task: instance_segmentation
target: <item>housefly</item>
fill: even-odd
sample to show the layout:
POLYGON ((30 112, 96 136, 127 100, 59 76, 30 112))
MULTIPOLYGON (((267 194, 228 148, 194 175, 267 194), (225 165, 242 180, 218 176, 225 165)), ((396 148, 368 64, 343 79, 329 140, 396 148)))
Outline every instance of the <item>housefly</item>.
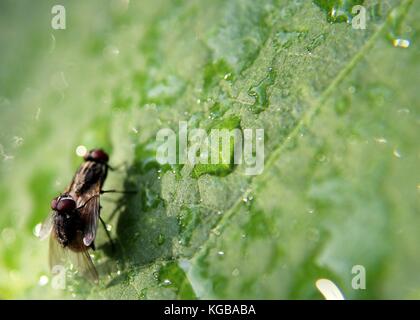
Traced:
POLYGON ((50 269, 57 265, 63 265, 67 255, 79 271, 86 277, 94 282, 98 282, 98 275, 89 254, 89 249, 95 249, 94 241, 96 237, 98 219, 105 225, 100 216, 100 194, 103 193, 102 188, 106 178, 109 167, 108 162, 109 157, 102 149, 95 149, 88 152, 84 157, 84 161, 79 168, 74 176, 72 181, 66 190, 58 197, 53 199, 51 203, 52 212, 45 223, 44 222, 39 233, 39 238, 44 238, 50 233, 49 252, 50 269))
POLYGON ((77 207, 80 207, 79 211, 82 218, 85 222, 85 228, 83 234, 83 242, 85 246, 94 248, 94 241, 96 237, 97 224, 100 217, 100 195, 103 191, 102 190, 103 185, 107 176, 109 166, 108 163, 109 156, 101 149, 93 149, 87 153, 84 157, 85 162, 78 169, 67 191, 76 201, 77 207))
POLYGON ((95 267, 89 254, 89 249, 94 246, 86 246, 83 241, 84 231, 86 228, 86 221, 80 212, 82 208, 78 208, 76 202, 70 194, 63 194, 58 197, 53 199, 51 203, 52 213, 42 225, 38 236, 42 239, 50 235, 49 248, 49 261, 50 269, 53 270, 55 266, 64 266, 67 259, 70 260, 78 271, 90 280, 96 283, 98 282, 98 275, 95 267))

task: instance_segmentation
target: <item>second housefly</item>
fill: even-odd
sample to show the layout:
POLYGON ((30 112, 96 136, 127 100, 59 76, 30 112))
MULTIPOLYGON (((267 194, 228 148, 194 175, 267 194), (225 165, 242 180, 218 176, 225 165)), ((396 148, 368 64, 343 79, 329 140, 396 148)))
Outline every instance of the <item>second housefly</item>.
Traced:
POLYGON ((53 199, 51 203, 52 212, 45 223, 43 223, 39 234, 40 238, 44 238, 50 234, 49 251, 49 263, 51 269, 58 265, 63 265, 68 257, 75 266, 76 269, 93 282, 98 282, 98 275, 89 253, 89 249, 95 249, 95 242, 98 220, 103 222, 100 217, 100 194, 103 193, 102 188, 106 178, 109 167, 108 162, 109 156, 101 149, 93 149, 84 156, 84 161, 79 168, 74 176, 72 181, 65 191, 58 197, 53 199))

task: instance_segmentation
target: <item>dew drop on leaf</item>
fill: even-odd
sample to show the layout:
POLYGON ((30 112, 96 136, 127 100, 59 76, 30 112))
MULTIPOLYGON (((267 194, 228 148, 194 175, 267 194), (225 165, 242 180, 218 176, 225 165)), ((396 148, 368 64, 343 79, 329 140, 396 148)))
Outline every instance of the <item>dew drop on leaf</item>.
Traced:
POLYGON ((394 149, 393 151, 393 155, 397 158, 401 158, 402 156, 399 150, 398 149, 394 149))

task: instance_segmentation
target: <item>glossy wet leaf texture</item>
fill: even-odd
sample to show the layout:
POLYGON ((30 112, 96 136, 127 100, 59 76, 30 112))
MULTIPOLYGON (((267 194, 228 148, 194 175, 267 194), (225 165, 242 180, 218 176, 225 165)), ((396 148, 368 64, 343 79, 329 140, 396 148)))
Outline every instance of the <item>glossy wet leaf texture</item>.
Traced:
POLYGON ((333 281, 347 299, 384 298, 420 298, 419 212, 420 183, 418 134, 420 111, 418 87, 419 63, 419 1, 291 1, 287 0, 141 1, 105 1, 61 1, 67 12, 66 30, 52 30, 50 25, 52 1, 3 1, 0 5, 0 164, 0 298, 194 299, 198 298, 323 299, 315 284, 321 277, 333 281), (47 265, 47 242, 37 241, 32 230, 48 215, 50 199, 64 189, 81 161, 75 152, 77 146, 102 147, 109 151, 111 164, 120 168, 109 174, 105 189, 139 190, 137 195, 103 195, 101 212, 117 245, 113 252, 103 230, 99 230, 94 260, 101 278, 100 286, 92 287, 70 270, 65 291, 53 289, 47 265), (160 165, 156 160, 156 133, 164 127, 178 131, 179 121, 186 121, 189 128, 264 129, 265 165, 262 175, 247 176, 242 165, 160 165), (366 30, 352 29, 353 5, 366 6, 366 30), (352 288, 353 266, 363 266, 366 271, 366 290, 352 288))

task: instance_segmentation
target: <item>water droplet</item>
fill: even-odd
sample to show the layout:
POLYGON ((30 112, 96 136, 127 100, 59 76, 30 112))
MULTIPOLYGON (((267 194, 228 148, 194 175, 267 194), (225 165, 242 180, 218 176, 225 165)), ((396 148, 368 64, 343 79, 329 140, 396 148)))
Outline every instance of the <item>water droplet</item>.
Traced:
POLYGON ((401 158, 402 157, 400 151, 398 149, 394 149, 393 151, 393 155, 398 158, 401 158))
POLYGON ((23 138, 18 136, 14 136, 13 138, 13 142, 16 147, 22 145, 22 144, 24 140, 23 138))
POLYGON ((104 55, 111 57, 114 57, 119 55, 120 54, 120 50, 117 47, 110 45, 104 49, 104 55))
POLYGON ((223 251, 219 251, 216 253, 220 256, 224 256, 225 253, 223 251))
POLYGON ((38 223, 34 228, 33 230, 33 234, 37 237, 41 236, 40 235, 40 232, 42 227, 42 223, 38 223))
POLYGON ((348 91, 350 94, 354 94, 356 92, 356 88, 354 86, 350 86, 348 89, 348 91))
POLYGON ((168 279, 166 279, 163 281, 163 285, 168 286, 172 284, 172 282, 168 279))
POLYGON ((249 88, 248 93, 249 96, 254 98, 255 100, 251 108, 254 113, 259 113, 264 110, 269 106, 269 96, 268 91, 269 87, 275 83, 276 75, 272 68, 269 68, 268 73, 265 78, 264 78, 257 84, 249 88))
POLYGON ((306 211, 310 214, 312 214, 316 211, 312 208, 310 208, 306 211))
POLYGON ((86 155, 88 151, 87 152, 87 148, 83 145, 79 145, 78 147, 77 145, 76 151, 76 155, 80 157, 82 157, 86 155))
POLYGON ((111 231, 112 229, 112 225, 108 224, 106 224, 106 229, 107 231, 111 231))
POLYGON ((343 22, 350 23, 353 17, 352 8, 354 5, 363 3, 363 0, 343 1, 334 1, 314 0, 314 3, 320 7, 326 14, 328 22, 333 23, 338 23, 343 22))
POLYGON ((232 272, 232 276, 236 277, 239 276, 240 272, 238 268, 235 268, 232 272))
POLYGON ((400 48, 404 48, 404 49, 409 47, 410 45, 410 41, 406 39, 402 39, 398 38, 397 39, 393 39, 392 42, 393 46, 396 47, 400 48))
POLYGON ((386 144, 387 142, 387 140, 383 137, 378 137, 380 138, 375 138, 375 141, 378 143, 382 144, 386 144))
POLYGON ((231 73, 228 73, 224 75, 224 80, 230 80, 232 75, 231 73))
POLYGON ((250 205, 252 201, 255 198, 251 195, 246 195, 248 196, 244 196, 242 199, 242 200, 245 204, 250 205))
POLYGON ((49 278, 45 275, 42 275, 39 279, 38 283, 40 286, 44 286, 49 282, 49 278))

